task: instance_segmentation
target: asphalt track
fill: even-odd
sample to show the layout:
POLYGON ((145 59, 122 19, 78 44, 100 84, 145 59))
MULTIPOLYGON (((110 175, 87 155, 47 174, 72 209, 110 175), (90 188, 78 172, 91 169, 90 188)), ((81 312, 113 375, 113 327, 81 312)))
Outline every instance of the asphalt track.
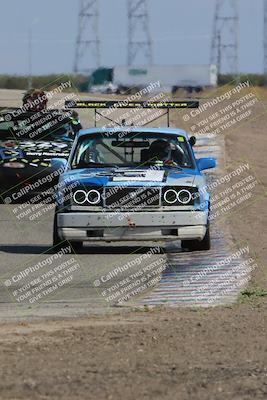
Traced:
MULTIPOLYGON (((74 272, 71 284, 67 284, 54 298, 53 294, 45 298, 43 302, 33 305, 23 302, 17 302, 12 292, 22 286, 20 282, 7 287, 4 282, 14 275, 18 276, 19 272, 23 271, 29 266, 35 266, 39 262, 53 256, 52 239, 53 211, 48 214, 42 222, 25 223, 15 220, 12 211, 15 206, 1 205, 0 210, 1 230, 0 263, 1 288, 0 293, 0 320, 11 320, 19 318, 62 317, 74 316, 113 311, 111 304, 92 283, 101 275, 107 274, 119 265, 123 265, 149 250, 140 242, 139 246, 126 243, 122 245, 99 244, 89 248, 85 248, 82 254, 77 255, 67 254, 61 258, 60 263, 73 259, 79 264, 79 270, 74 272)), ((138 272, 140 265, 131 267, 131 273, 138 272)), ((50 265, 41 269, 43 274, 50 270, 50 265)), ((152 255, 150 261, 157 259, 157 255, 152 255)), ((115 282, 121 279, 120 275, 115 282)))
MULTIPOLYGON (((55 260, 52 242, 53 208, 49 207, 39 216, 33 214, 24 215, 25 210, 16 205, 0 205, 0 320, 5 321, 46 318, 70 317, 112 312, 120 309, 127 310, 133 307, 142 307, 147 305, 194 306, 206 306, 231 303, 236 300, 242 285, 234 285, 226 273, 230 271, 237 280, 236 263, 207 271, 207 267, 213 265, 229 256, 233 250, 233 243, 221 226, 216 224, 212 227, 213 247, 211 251, 194 253, 182 252, 179 242, 164 244, 159 248, 157 243, 131 243, 97 244, 86 246, 81 254, 66 254, 55 260), (28 285, 32 285, 33 279, 36 279, 35 287, 43 283, 42 289, 36 290, 35 296, 27 297, 28 285), (49 279, 54 276, 54 285, 49 285, 49 279), (214 279, 219 281, 214 285, 214 279)), ((218 156, 219 166, 214 174, 222 174, 224 163, 224 141, 201 137, 196 148, 196 153, 202 156, 218 156)))

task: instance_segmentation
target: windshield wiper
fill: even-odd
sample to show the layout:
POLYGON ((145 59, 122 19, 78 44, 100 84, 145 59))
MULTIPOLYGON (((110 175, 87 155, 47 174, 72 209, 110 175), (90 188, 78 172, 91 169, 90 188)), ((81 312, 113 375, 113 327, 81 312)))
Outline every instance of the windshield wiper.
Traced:
POLYGON ((160 164, 152 163, 146 163, 143 165, 142 166, 150 167, 152 166, 156 166, 160 168, 167 168, 165 167, 172 168, 176 168, 180 170, 184 169, 182 167, 178 165, 174 165, 168 164, 162 162, 161 166, 160 164))
POLYGON ((177 165, 163 164, 163 167, 174 168, 178 168, 176 169, 182 170, 183 168, 181 166, 177 165))
POLYGON ((108 167, 112 167, 116 168, 119 167, 115 164, 111 163, 106 163, 92 162, 84 163, 86 162, 82 163, 76 164, 71 167, 76 168, 83 168, 100 167, 104 167, 102 168, 108 167))

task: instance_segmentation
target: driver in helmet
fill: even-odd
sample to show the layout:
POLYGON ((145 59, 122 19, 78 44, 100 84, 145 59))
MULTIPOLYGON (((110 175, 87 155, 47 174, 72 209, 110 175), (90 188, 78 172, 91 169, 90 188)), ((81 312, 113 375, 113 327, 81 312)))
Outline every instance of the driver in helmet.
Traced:
POLYGON ((158 139, 151 143, 149 151, 150 159, 156 162, 157 161, 162 161, 164 164, 173 165, 173 166, 178 165, 178 160, 174 159, 173 154, 176 154, 178 150, 182 151, 182 149, 178 148, 174 144, 162 139, 158 139))
POLYGON ((48 99, 45 92, 43 90, 35 89, 30 89, 24 94, 23 99, 23 106, 26 106, 28 111, 38 112, 46 109, 47 107, 48 99))

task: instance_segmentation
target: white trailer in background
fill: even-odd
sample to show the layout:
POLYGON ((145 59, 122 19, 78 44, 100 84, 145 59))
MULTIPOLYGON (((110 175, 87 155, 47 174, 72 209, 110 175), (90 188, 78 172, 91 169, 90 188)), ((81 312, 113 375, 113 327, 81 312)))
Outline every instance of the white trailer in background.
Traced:
POLYGON ((118 66, 113 68, 113 84, 117 86, 120 91, 127 90, 130 88, 143 88, 151 83, 159 81, 160 82, 159 91, 163 90, 174 92, 179 88, 183 88, 190 92, 199 91, 206 87, 217 87, 217 69, 216 65, 178 65, 176 66, 146 66, 136 67, 118 66))

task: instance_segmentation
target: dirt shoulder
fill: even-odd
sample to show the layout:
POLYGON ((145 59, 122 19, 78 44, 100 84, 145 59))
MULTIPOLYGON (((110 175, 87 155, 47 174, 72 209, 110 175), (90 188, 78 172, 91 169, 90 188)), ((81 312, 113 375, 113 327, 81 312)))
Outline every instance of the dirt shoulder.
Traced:
MULTIPOLYGON (((250 286, 254 286, 267 289, 267 275, 266 271, 267 247, 267 209, 266 205, 267 195, 267 182, 266 161, 267 139, 266 131, 267 121, 267 113, 254 120, 249 120, 241 127, 236 131, 226 136, 226 161, 229 166, 240 163, 248 163, 250 173, 256 178, 257 184, 255 188, 253 196, 239 208, 237 212, 227 216, 226 220, 236 244, 245 242, 249 245, 251 255, 257 259, 258 268, 254 270, 250 286)), ((267 102, 263 103, 267 106, 267 102)))
POLYGON ((265 399, 267 395, 266 374, 266 363, 267 345, 264 333, 264 325, 263 312, 266 316, 266 307, 254 308, 243 305, 237 307, 220 309, 178 310, 167 310, 133 313, 127 316, 110 316, 103 319, 99 317, 74 321, 52 322, 45 324, 20 324, 15 327, 10 325, 1 328, 0 333, 1 379, 0 383, 1 399, 186 399, 265 399))

